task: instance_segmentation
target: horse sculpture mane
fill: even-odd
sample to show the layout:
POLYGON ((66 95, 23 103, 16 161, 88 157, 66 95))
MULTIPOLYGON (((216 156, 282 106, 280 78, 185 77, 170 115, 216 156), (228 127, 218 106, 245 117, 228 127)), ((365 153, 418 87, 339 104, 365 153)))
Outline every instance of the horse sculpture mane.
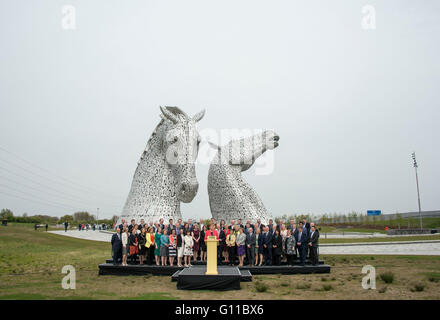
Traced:
POLYGON ((227 145, 220 147, 212 144, 210 145, 219 149, 210 166, 208 176, 208 190, 210 207, 213 218, 217 221, 224 220, 228 222, 239 218, 245 221, 248 220, 255 221, 259 218, 263 224, 267 223, 270 217, 263 203, 258 195, 246 181, 242 177, 241 172, 247 170, 253 165, 254 161, 268 149, 273 149, 278 146, 279 136, 272 131, 266 131, 261 134, 255 135, 251 137, 238 140, 232 140, 227 145))
POLYGON ((137 165, 133 178, 131 187, 121 217, 128 221, 132 219, 150 221, 157 221, 161 218, 168 219, 181 219, 180 202, 191 202, 198 190, 198 184, 195 172, 195 160, 197 155, 200 138, 196 129, 196 123, 204 117, 204 111, 200 112, 190 119, 183 111, 176 107, 161 107, 162 118, 149 139, 137 165))

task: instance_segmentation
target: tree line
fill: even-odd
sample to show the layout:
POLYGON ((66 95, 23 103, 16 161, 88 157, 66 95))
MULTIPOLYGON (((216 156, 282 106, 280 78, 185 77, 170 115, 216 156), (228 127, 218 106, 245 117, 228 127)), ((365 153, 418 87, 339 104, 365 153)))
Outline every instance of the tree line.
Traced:
POLYGON ((95 216, 86 211, 76 212, 72 214, 68 214, 61 217, 56 217, 42 214, 29 216, 25 213, 21 216, 17 216, 9 209, 4 208, 0 212, 0 220, 8 220, 8 222, 29 223, 58 224, 62 224, 67 221, 70 225, 77 224, 100 224, 104 223, 107 225, 111 225, 117 222, 118 216, 114 215, 111 219, 101 219, 97 220, 95 216))

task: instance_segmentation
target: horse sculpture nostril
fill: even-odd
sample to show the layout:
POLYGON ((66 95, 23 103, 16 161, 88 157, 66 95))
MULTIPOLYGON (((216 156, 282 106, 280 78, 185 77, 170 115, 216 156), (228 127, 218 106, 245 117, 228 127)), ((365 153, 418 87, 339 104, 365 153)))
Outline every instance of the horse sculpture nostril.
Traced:
POLYGON ((185 183, 181 185, 180 189, 182 193, 193 193, 197 192, 198 188, 198 183, 185 183))
POLYGON ((275 135, 273 139, 275 140, 273 141, 278 141, 280 139, 278 135, 275 135))

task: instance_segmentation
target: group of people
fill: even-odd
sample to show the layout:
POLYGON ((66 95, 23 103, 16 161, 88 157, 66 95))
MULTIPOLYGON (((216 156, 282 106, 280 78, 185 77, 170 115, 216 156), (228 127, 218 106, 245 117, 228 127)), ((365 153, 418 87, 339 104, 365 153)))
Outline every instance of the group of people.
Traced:
POLYGON ((146 224, 143 218, 138 225, 133 218, 128 225, 123 218, 121 224, 116 227, 116 232, 112 237, 113 263, 126 266, 128 262, 153 265, 163 266, 172 265, 189 267, 196 261, 206 262, 207 254, 206 240, 211 236, 215 236, 218 241, 217 254, 219 263, 242 267, 245 263, 251 266, 274 265, 279 265, 283 262, 292 267, 298 258, 300 265, 305 265, 306 259, 310 259, 311 264, 315 265, 319 264, 318 251, 319 232, 314 223, 309 223, 305 218, 297 224, 293 219, 287 224, 281 220, 276 225, 271 218, 266 226, 258 219, 254 224, 249 220, 243 225, 241 219, 233 220, 228 224, 223 220, 217 223, 213 218, 207 226, 201 218, 199 225, 190 219, 185 223, 180 219, 174 224, 173 219, 169 219, 168 224, 164 224, 164 219, 146 224))
MULTIPOLYGON (((95 224, 93 223, 92 225, 88 224, 78 224, 78 230, 80 231, 85 230, 87 231, 91 229, 94 231, 98 229, 99 230, 104 230, 108 229, 108 227, 107 225, 103 223, 101 224, 95 224)), ((70 224, 66 221, 64 224, 65 230, 67 233, 67 229, 69 225, 70 224)), ((111 224, 109 227, 111 228, 111 224)))

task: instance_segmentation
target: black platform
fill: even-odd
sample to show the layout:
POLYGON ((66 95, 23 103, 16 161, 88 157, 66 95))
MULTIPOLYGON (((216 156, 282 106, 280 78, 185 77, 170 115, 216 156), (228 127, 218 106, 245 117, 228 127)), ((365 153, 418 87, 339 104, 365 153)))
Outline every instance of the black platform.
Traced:
MULTIPOLYGON (((99 264, 99 275, 144 275, 148 274, 157 275, 166 275, 171 276, 178 271, 188 268, 173 266, 174 267, 169 266, 143 265, 135 264, 126 266, 118 265, 114 265, 111 263, 99 264)), ((252 267, 246 266, 238 268, 243 271, 247 270, 251 275, 260 274, 299 274, 322 273, 330 273, 330 266, 325 264, 320 264, 315 266, 308 264, 304 266, 297 265, 291 266, 284 265, 276 266, 258 266, 252 267)), ((224 268, 227 266, 218 266, 218 268, 224 268)), ((243 272, 244 275, 248 274, 243 272)))
POLYGON ((120 264, 116 265, 107 263, 105 264, 99 264, 99 275, 145 275, 149 274, 156 275, 164 275, 168 276, 172 275, 177 271, 184 269, 182 267, 172 266, 141 265, 140 264, 123 266, 120 264))
POLYGON ((247 266, 240 267, 240 270, 248 270, 252 275, 261 274, 301 274, 324 273, 330 273, 331 266, 324 264, 315 265, 307 264, 304 266, 297 265, 291 266, 284 265, 276 266, 257 266, 253 267, 247 266))
POLYGON ((185 268, 172 276, 177 279, 177 289, 184 290, 217 290, 221 291, 228 290, 236 290, 240 289, 240 283, 244 277, 238 267, 221 266, 217 268, 218 274, 216 275, 206 275, 206 266, 194 266, 189 268, 185 268))
MULTIPOLYGON (((240 268, 241 276, 241 282, 251 282, 252 280, 252 275, 249 270, 241 269, 240 268)), ((182 270, 178 270, 171 276, 171 280, 174 282, 176 282, 179 274, 182 270)))

